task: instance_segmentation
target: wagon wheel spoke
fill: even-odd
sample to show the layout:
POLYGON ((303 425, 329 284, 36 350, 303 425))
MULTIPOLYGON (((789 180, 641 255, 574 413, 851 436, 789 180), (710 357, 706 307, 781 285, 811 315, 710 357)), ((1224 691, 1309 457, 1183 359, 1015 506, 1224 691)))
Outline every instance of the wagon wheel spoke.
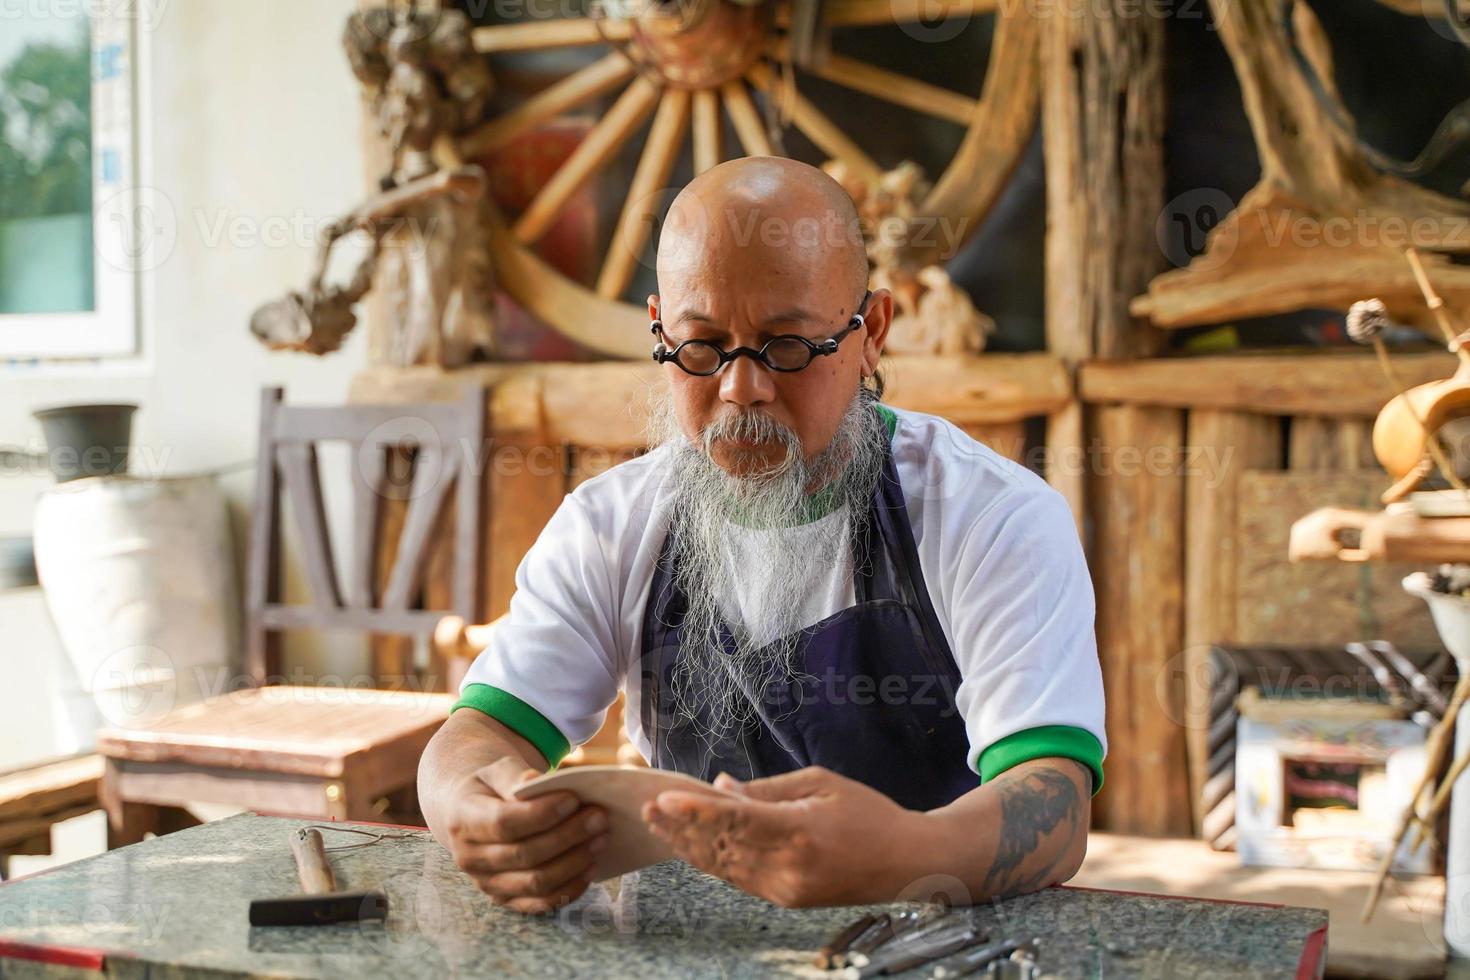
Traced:
POLYGON ((690 93, 686 90, 667 90, 662 98, 641 157, 624 202, 623 210, 597 282, 597 292, 607 299, 618 299, 628 287, 636 270, 640 252, 650 236, 652 222, 656 219, 657 194, 667 183, 684 142, 689 119, 690 93))
POLYGON ((774 151, 766 132, 765 127, 744 84, 739 80, 731 80, 721 86, 721 95, 741 143, 747 155, 773 155, 774 151))
POLYGON ((967 126, 974 117, 979 100, 843 55, 830 54, 824 64, 805 69, 811 74, 843 86, 922 113, 967 126))
POLYGON ((480 155, 498 149, 530 129, 568 110, 584 104, 611 91, 628 80, 634 73, 634 66, 622 52, 614 51, 599 60, 576 71, 537 94, 518 107, 484 124, 466 137, 463 144, 463 152, 469 156, 480 155))
POLYGON ((600 44, 607 40, 624 41, 631 35, 632 25, 630 21, 610 18, 573 17, 547 21, 537 21, 474 28, 473 41, 476 50, 485 54, 539 50, 600 44))
POLYGON ((533 244, 544 235, 571 196, 589 180, 595 172, 620 150, 652 110, 658 100, 659 88, 654 82, 640 75, 620 96, 604 117, 589 131, 574 151, 545 184, 515 224, 513 233, 522 244, 533 244))
MULTIPOLYGON (((792 122, 818 147, 830 157, 846 165, 865 178, 876 181, 881 175, 881 170, 871 158, 833 122, 798 92, 792 100, 792 122)), ((770 68, 764 64, 753 65, 747 76, 753 84, 771 98, 775 80, 770 68)))
POLYGON ((830 0, 824 10, 824 19, 831 27, 843 27, 909 23, 920 21, 932 22, 959 17, 973 17, 995 12, 1000 5, 1000 0, 830 0))
POLYGON ((723 129, 719 98, 714 88, 696 90, 693 95, 693 171, 696 176, 719 164, 723 158, 723 129))

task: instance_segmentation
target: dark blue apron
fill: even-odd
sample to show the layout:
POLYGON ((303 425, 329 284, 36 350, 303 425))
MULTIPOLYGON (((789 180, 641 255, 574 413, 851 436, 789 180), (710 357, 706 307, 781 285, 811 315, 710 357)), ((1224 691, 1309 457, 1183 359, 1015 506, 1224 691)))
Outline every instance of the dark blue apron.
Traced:
POLYGON ((743 780, 770 776, 817 764, 877 789, 909 809, 928 810, 943 806, 980 784, 967 765, 968 739, 955 699, 960 673, 933 610, 923 578, 891 450, 887 449, 867 533, 853 541, 855 604, 803 630, 797 648, 798 680, 744 693, 754 709, 750 723, 712 746, 700 733, 708 728, 673 710, 670 679, 682 653, 681 628, 687 602, 672 573, 667 539, 656 565, 642 629, 641 725, 652 747, 651 764, 711 781, 721 771, 743 780))

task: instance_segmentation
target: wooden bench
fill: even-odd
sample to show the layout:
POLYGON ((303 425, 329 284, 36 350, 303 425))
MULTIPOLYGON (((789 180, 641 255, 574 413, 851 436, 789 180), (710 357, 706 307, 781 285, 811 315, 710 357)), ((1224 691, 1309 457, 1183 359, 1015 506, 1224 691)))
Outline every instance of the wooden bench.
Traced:
POLYGON ((99 795, 104 763, 99 755, 85 755, 61 759, 0 773, 0 877, 9 876, 8 859, 14 855, 45 855, 51 853, 51 828, 59 822, 97 810, 101 806, 99 795))

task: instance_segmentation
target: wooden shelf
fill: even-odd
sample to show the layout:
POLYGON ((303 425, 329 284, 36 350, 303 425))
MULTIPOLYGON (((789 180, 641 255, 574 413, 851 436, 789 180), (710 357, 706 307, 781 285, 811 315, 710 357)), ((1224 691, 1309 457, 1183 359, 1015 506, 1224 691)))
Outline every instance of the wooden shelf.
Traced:
POLYGON ((1420 517, 1409 503, 1398 503, 1380 511, 1371 511, 1329 507, 1319 509, 1296 521, 1292 526, 1289 550, 1290 560, 1392 561, 1429 563, 1470 562, 1470 517, 1420 517))
MULTIPOLYGON (((1117 403, 1200 409, 1234 410, 1264 414, 1361 417, 1372 418, 1397 392, 1384 377, 1373 353, 1367 352, 1312 351, 1297 353, 1189 357, 1087 363, 1079 370, 1078 391, 1085 403, 1117 403)), ((1393 354, 1393 364, 1399 380, 1407 387, 1449 377, 1456 369, 1456 358, 1446 352, 1393 354)))

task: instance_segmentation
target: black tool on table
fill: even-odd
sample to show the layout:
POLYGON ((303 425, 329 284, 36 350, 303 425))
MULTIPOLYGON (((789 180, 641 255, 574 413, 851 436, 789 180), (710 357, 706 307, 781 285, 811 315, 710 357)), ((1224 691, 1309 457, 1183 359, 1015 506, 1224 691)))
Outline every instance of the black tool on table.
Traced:
POLYGON ((327 860, 321 835, 315 828, 304 828, 291 833, 290 847, 295 859, 303 894, 280 898, 251 900, 248 919, 252 926, 317 925, 385 919, 388 911, 387 895, 380 891, 338 892, 335 877, 327 860))

